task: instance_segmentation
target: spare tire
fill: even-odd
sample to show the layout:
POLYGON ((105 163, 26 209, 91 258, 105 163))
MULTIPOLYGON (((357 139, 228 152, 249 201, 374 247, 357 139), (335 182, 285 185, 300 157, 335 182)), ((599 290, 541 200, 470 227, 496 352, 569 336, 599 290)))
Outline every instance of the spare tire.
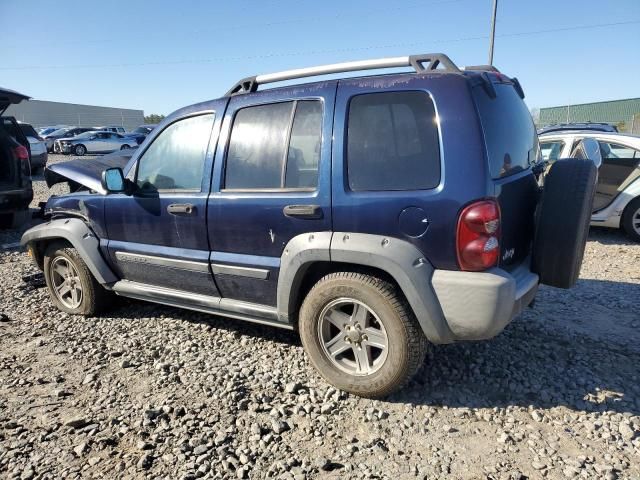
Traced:
POLYGON ((533 249, 533 270, 539 275, 541 283, 558 288, 571 288, 576 282, 580 272, 590 221, 597 177, 597 168, 591 160, 573 159, 563 159, 555 162, 545 177, 542 197, 538 207, 536 227, 533 249))

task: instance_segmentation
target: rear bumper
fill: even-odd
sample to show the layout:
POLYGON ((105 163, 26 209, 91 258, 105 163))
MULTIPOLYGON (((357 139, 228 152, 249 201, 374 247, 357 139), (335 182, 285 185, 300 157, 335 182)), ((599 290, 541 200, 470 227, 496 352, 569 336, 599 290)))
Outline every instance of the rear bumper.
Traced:
POLYGON ((525 262, 511 272, 497 268, 484 272, 470 272, 435 270, 432 279, 432 284, 446 321, 456 340, 481 340, 491 338, 501 332, 512 319, 531 303, 537 291, 539 280, 538 275, 529 270, 529 262, 525 262))

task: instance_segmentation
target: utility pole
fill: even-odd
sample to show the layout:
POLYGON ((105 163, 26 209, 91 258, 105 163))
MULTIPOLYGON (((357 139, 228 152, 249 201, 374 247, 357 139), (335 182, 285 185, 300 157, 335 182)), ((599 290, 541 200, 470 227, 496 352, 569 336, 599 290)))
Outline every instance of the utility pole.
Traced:
POLYGON ((489 48, 489 65, 493 65, 494 47, 495 29, 497 9, 498 0, 493 0, 493 9, 491 25, 490 43, 489 48))

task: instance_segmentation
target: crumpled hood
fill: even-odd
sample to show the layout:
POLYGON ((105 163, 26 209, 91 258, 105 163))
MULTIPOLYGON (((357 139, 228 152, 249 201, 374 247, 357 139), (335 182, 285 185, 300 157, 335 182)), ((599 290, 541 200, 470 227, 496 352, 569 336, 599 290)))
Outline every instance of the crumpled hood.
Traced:
POLYGON ((50 165, 46 167, 44 175, 48 188, 56 184, 68 181, 77 183, 91 190, 106 195, 106 191, 102 188, 101 181, 102 172, 108 168, 117 167, 124 168, 131 158, 133 151, 124 150, 93 159, 78 159, 50 165))

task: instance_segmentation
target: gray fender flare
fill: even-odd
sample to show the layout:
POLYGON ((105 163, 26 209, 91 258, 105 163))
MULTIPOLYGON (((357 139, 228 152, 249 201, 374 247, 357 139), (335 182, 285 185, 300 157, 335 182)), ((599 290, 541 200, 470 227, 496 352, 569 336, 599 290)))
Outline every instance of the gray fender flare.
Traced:
POLYGON ((282 256, 277 297, 278 315, 282 321, 290 321, 289 315, 293 313, 293 299, 290 292, 296 292, 307 268, 316 261, 325 261, 363 265, 381 269, 390 275, 400 287, 411 307, 426 337, 433 343, 450 343, 454 341, 454 337, 447 323, 431 283, 434 270, 432 265, 416 247, 409 242, 396 238, 377 235, 345 232, 321 232, 296 236, 288 243, 282 256))
POLYGON ((83 220, 76 218, 66 218, 53 220, 33 227, 26 231, 21 238, 21 246, 26 247, 31 247, 33 251, 38 251, 35 247, 40 241, 47 240, 63 239, 69 242, 78 252, 96 279, 101 284, 110 284, 119 280, 101 255, 99 247, 99 240, 83 220))

